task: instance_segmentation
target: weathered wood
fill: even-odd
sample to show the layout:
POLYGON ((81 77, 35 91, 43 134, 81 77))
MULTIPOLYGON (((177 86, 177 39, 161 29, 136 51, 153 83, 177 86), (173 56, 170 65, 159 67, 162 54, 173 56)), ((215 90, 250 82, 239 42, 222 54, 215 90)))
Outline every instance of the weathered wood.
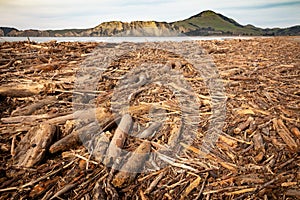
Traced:
MULTIPOLYGON (((106 125, 110 124, 114 119, 112 114, 105 109, 98 109, 97 115, 97 119, 96 121, 89 124, 78 129, 74 130, 68 135, 56 142, 50 147, 50 152, 52 153, 56 153, 56 152, 68 150, 75 147, 79 144, 86 142, 84 141, 89 141, 93 138, 94 134, 96 134, 104 130, 100 130, 103 129, 106 125), (102 112, 99 111, 102 110, 102 112)), ((83 119, 85 118, 83 117, 89 117, 91 116, 88 112, 83 112, 83 115, 79 116, 83 119)), ((81 113, 74 113, 71 117, 78 116, 76 115, 81 113)), ((97 139, 90 145, 97 145, 93 143, 96 143, 97 139)), ((70 115, 66 117, 64 115, 64 120, 70 116, 70 115)), ((58 120, 56 119, 56 123, 62 120, 58 120)), ((53 123, 52 119, 51 122, 53 123)))
POLYGON ((169 145, 171 149, 177 146, 182 133, 183 125, 182 125, 180 120, 177 120, 172 127, 172 129, 170 133, 170 136, 168 140, 168 145, 169 145))
POLYGON ((238 125, 238 127, 234 129, 234 133, 237 134, 239 134, 240 133, 248 127, 249 127, 249 126, 254 120, 254 118, 253 117, 249 117, 246 121, 238 125))
POLYGON ((47 151, 53 140, 57 130, 55 125, 47 124, 48 123, 43 123, 35 127, 29 131, 26 135, 21 141, 17 147, 16 150, 15 160, 14 161, 16 165, 26 167, 32 167, 40 162, 44 157, 47 151))
POLYGON ((7 64, 3 65, 0 66, 0 71, 2 69, 6 69, 12 66, 15 61, 15 59, 11 59, 7 64))
POLYGON ((154 137, 155 133, 159 127, 163 124, 160 122, 155 122, 153 123, 147 128, 142 132, 136 135, 136 137, 141 138, 150 138, 154 137))
POLYGON ((193 190, 197 187, 199 186, 201 179, 202 178, 198 176, 194 181, 192 181, 182 194, 180 198, 180 200, 183 200, 187 198, 187 197, 191 192, 193 190))
POLYGON ((296 152, 297 152, 298 148, 297 144, 293 138, 292 135, 281 119, 278 119, 274 118, 273 120, 273 124, 274 128, 282 139, 288 146, 291 151, 296 152))
POLYGON ((105 154, 108 147, 110 143, 110 142, 109 138, 111 137, 111 133, 107 131, 108 132, 105 132, 95 138, 94 137, 93 144, 93 148, 92 153, 96 161, 100 163, 101 162, 102 162, 105 157, 105 154))
POLYGON ((0 96, 11 97, 27 97, 36 95, 43 91, 44 91, 44 85, 42 84, 30 84, 32 85, 26 84, 10 84, 12 85, 0 86, 0 96))
POLYGON ((151 183, 147 189, 145 190, 144 194, 148 194, 152 192, 153 189, 154 191, 154 189, 166 173, 164 172, 160 172, 160 174, 156 176, 156 177, 151 183))
POLYGON ((3 118, 1 118, 1 121, 4 123, 10 124, 21 123, 27 123, 41 120, 45 119, 49 119, 53 118, 55 119, 56 117, 60 119, 61 119, 61 114, 51 114, 45 113, 47 114, 32 115, 26 116, 18 116, 3 118))
POLYGON ((39 101, 24 107, 20 108, 18 108, 11 113, 11 116, 15 116, 30 115, 37 110, 48 104, 55 102, 56 98, 57 97, 51 96, 48 97, 44 99, 40 100, 39 101))
POLYGON ((118 173, 117 173, 113 179, 112 184, 116 187, 120 188, 125 186, 131 183, 135 178, 137 174, 143 167, 146 160, 148 159, 151 146, 150 142, 146 141, 144 141, 144 142, 140 144, 138 148, 134 151, 127 161, 122 167, 118 173))
POLYGON ((259 132, 257 133, 253 136, 254 148, 258 153, 255 157, 255 160, 258 162, 262 160, 264 156, 265 152, 264 144, 263 139, 260 133, 259 132))
POLYGON ((0 169, 0 199, 49 199, 58 192, 57 198, 78 199, 100 198, 105 199, 179 199, 182 195, 186 199, 217 199, 228 198, 232 199, 297 198, 299 187, 299 135, 299 68, 297 64, 300 47, 298 38, 293 37, 287 38, 256 38, 175 43, 143 43, 136 46, 131 43, 110 44, 106 43, 54 42, 45 43, 21 42, 2 42, 0 46, 0 88, 17 89, 26 89, 37 86, 39 91, 24 95, 0 96, 0 112, 1 158, 5 164, 0 169), (62 135, 58 137, 63 148, 55 154, 47 154, 42 161, 31 168, 16 165, 14 161, 17 149, 31 127, 44 123, 52 123, 62 135), (99 106, 120 115, 129 112, 135 125, 132 132, 142 134, 144 127, 149 127, 154 119, 164 124, 155 131, 148 130, 146 136, 155 134, 154 137, 137 137, 131 134, 127 137, 123 147, 118 149, 125 149, 112 165, 103 165, 103 158, 116 130, 116 124, 119 120, 112 117, 111 124, 102 126, 101 113, 90 108, 99 106), (117 190, 112 183, 122 165, 127 162, 144 138, 150 140, 153 153, 141 169, 137 180, 129 178, 130 184, 123 183, 117 190), (181 97, 180 93, 197 96, 200 121, 185 121, 183 114, 192 110, 189 103, 191 99, 181 97), (187 137, 181 135, 188 130, 186 123, 195 125, 195 129, 189 130, 194 137, 192 143, 186 142, 184 151, 170 151, 187 137), (77 88, 78 77, 86 71, 100 80, 90 82, 87 78, 82 88, 77 88), (223 93, 226 97, 226 113, 221 114, 214 104, 223 93), (209 74, 206 70, 214 68, 220 74, 224 88, 218 93, 214 92, 222 85, 215 85, 216 73, 209 74), (203 138, 214 131, 222 131, 219 138, 207 146, 203 138), (153 63, 169 64, 165 73, 153 73, 153 63), (103 59, 98 60, 99 56, 109 57, 112 53, 116 56, 103 72, 103 59), (52 103, 30 107, 29 104, 37 104, 50 96, 58 98, 52 103), (92 123, 100 124, 103 130, 94 131, 85 127, 92 123), (214 121, 223 120, 224 124, 221 130, 214 130, 214 121), (191 63, 193 52, 197 53, 199 70, 191 63), (282 119, 284 126, 277 122, 278 131, 273 123, 272 118, 282 119), (210 59, 206 59, 201 48, 211 51, 210 59), (171 76, 173 71, 179 72, 180 78, 164 79, 171 76), (123 96, 114 95, 117 88, 124 88, 121 92, 123 96), (254 119, 251 123, 243 125, 250 116, 254 119), (161 47, 173 47, 170 51, 163 51, 161 47), (182 77, 188 84, 185 88, 180 80, 182 77), (83 100, 72 101, 75 95, 83 100), (74 137, 79 142, 71 146, 74 137), (128 93, 130 86, 138 87, 128 93), (82 110, 72 112, 72 107, 82 110), (146 61, 149 68, 142 68, 146 61), (131 51, 123 55, 122 50, 131 51), (132 153, 123 156, 127 150, 132 153), (158 109, 165 112, 152 112, 158 109), (81 128, 86 131, 78 133, 81 128), (296 142, 297 147, 290 138, 296 142))
POLYGON ((299 139, 300 139, 300 132, 298 128, 297 127, 293 127, 291 130, 292 133, 299 139))
POLYGON ((132 119, 130 115, 129 114, 125 114, 122 118, 117 129, 116 130, 113 137, 107 150, 106 156, 104 160, 104 163, 107 164, 114 163, 121 153, 122 149, 121 149, 123 146, 126 139, 126 135, 128 134, 130 129, 132 125, 132 119))

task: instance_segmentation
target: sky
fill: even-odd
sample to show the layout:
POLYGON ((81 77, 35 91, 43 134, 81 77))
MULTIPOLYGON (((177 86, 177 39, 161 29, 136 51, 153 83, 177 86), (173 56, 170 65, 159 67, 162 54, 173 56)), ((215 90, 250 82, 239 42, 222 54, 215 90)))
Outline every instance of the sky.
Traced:
POLYGON ((240 0, 0 0, 0 26, 13 27, 21 30, 26 29, 39 29, 43 30, 52 29, 79 28, 90 28, 94 27, 102 22, 111 21, 121 21, 128 22, 137 20, 142 21, 150 20, 171 22, 185 19, 206 10, 212 10, 235 20, 242 25, 251 24, 262 28, 285 27, 289 27, 295 25, 300 25, 300 0, 250 0, 246 1, 240 0))

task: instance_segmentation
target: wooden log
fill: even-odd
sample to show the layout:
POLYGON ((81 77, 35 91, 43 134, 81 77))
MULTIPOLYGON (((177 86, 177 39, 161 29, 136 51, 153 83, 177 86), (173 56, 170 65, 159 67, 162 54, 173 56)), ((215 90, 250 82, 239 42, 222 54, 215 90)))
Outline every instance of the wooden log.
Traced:
POLYGON ((38 45, 26 43, 23 44, 27 47, 33 48, 40 49, 48 50, 49 48, 49 47, 38 45))
POLYGON ((35 127, 29 131, 21 141, 17 147, 16 149, 16 153, 14 163, 19 166, 28 167, 33 167, 34 165, 39 163, 44 157, 49 147, 52 143, 54 137, 56 133, 56 126, 47 123, 43 123, 36 127, 35 127))
POLYGON ((300 190, 294 189, 288 189, 285 193, 286 196, 295 197, 296 199, 300 199, 300 190))
POLYGON ((32 113, 46 105, 56 101, 56 97, 52 96, 50 96, 46 98, 34 103, 29 105, 22 108, 18 108, 12 112, 11 116, 31 115, 32 113))
POLYGON ((157 185, 166 174, 166 172, 162 171, 151 183, 147 189, 145 190, 144 194, 150 194, 157 185))
POLYGON ((223 142, 230 146, 230 147, 235 148, 238 146, 238 142, 237 141, 225 136, 226 135, 220 135, 218 139, 218 141, 223 142))
POLYGON ((41 120, 46 119, 57 118, 61 118, 60 115, 61 114, 51 114, 45 113, 47 114, 32 115, 26 116, 17 116, 5 118, 1 118, 1 122, 4 123, 10 124, 21 123, 27 123, 41 120))
POLYGON ((43 91, 44 91, 44 84, 33 84, 29 85, 23 84, 10 84, 12 85, 0 86, 0 96, 11 97, 27 97, 36 95, 43 91))
POLYGON ((97 113, 101 113, 102 114, 104 110, 102 109, 104 108, 98 108, 96 109, 80 110, 76 111, 73 113, 66 115, 55 118, 48 120, 48 123, 55 124, 62 124, 66 123, 67 120, 80 119, 88 119, 92 121, 96 119, 97 119, 100 120, 100 121, 104 119, 103 118, 101 118, 101 114, 99 119, 98 119, 97 114, 97 113))
POLYGON ((25 74, 33 73, 38 72, 46 72, 53 71, 66 64, 67 63, 61 62, 62 63, 56 62, 54 63, 48 63, 40 64, 33 66, 29 69, 26 72, 25 70, 25 74))
POLYGON ((103 109, 101 114, 101 116, 99 112, 97 115, 97 120, 99 121, 91 123, 79 129, 75 130, 74 130, 68 135, 53 144, 50 148, 50 153, 56 153, 60 151, 63 151, 68 150, 71 148, 76 147, 76 146, 84 141, 89 141, 94 136, 90 134, 96 133, 94 134, 99 133, 100 129, 104 127, 110 123, 114 120, 113 115, 105 109, 103 109))
POLYGON ((288 146, 291 151, 293 152, 297 152, 298 148, 297 144, 293 138, 292 135, 289 130, 285 125, 281 119, 277 119, 275 118, 271 121, 273 121, 273 124, 274 128, 282 139, 288 146))
POLYGON ((110 144, 107 150, 106 156, 104 160, 104 164, 108 165, 109 164, 114 163, 121 153, 122 150, 121 149, 123 146, 126 139, 126 135, 127 135, 132 125, 132 119, 130 115, 129 114, 125 114, 122 118, 118 127, 115 132, 110 144))
POLYGON ((50 153, 54 154, 55 153, 60 152, 58 151, 63 151, 71 149, 72 147, 76 147, 79 143, 80 141, 79 132, 77 131, 73 131, 73 132, 62 139, 54 143, 49 149, 50 153))
POLYGON ((139 146, 132 154, 129 158, 127 162, 123 165, 119 172, 117 173, 112 181, 112 184, 116 187, 120 188, 126 186, 134 181, 135 178, 137 174, 143 167, 145 162, 148 158, 149 153, 151 149, 151 145, 149 141, 144 141, 144 142, 139 145, 139 146))

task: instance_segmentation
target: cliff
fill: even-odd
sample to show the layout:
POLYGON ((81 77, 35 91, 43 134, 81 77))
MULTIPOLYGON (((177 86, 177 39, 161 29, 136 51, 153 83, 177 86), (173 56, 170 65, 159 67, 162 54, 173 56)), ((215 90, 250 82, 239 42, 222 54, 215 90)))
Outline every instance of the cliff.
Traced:
POLYGON ((102 23, 94 28, 88 30, 84 32, 85 35, 94 36, 173 36, 178 35, 176 29, 171 25, 165 22, 145 21, 134 21, 129 23, 125 22, 115 21, 111 21, 113 22, 106 22, 102 23))

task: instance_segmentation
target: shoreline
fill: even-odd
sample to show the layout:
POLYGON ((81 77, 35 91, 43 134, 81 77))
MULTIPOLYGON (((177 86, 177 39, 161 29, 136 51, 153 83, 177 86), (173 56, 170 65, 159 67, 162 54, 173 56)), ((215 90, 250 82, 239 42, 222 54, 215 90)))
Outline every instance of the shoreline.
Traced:
MULTIPOLYGON (((240 39, 244 39, 267 38, 271 38, 271 36, 180 36, 178 37, 0 37, 0 43, 5 42, 15 42, 28 41, 28 39, 31 41, 40 43, 45 42, 53 41, 54 40, 60 42, 105 42, 111 43, 134 42, 163 42, 167 41, 171 42, 192 41, 213 40, 217 40, 240 39)), ((277 37, 281 37, 279 36, 274 36, 277 37)), ((282 36, 285 37, 287 36, 282 36)))

